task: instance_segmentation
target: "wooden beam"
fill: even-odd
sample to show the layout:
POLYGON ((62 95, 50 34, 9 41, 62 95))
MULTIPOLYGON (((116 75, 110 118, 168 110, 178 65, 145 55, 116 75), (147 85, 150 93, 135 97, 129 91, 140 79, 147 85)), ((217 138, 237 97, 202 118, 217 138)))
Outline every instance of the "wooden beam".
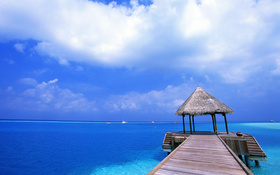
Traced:
POLYGON ((193 132, 195 132, 195 128, 194 119, 194 115, 192 115, 193 128, 193 132))
POLYGON ((226 116, 226 114, 224 113, 222 114, 224 117, 226 129, 227 134, 229 134, 228 129, 227 121, 226 116))
POLYGON ((213 131, 216 132, 215 127, 214 116, 215 115, 211 114, 213 126, 213 131))
POLYGON ((216 118, 215 113, 214 115, 213 113, 215 124, 215 131, 217 135, 218 133, 217 125, 216 118))
POLYGON ((192 126, 191 119, 191 115, 189 115, 189 119, 190 129, 190 134, 192 134, 192 126))
POLYGON ((184 119, 185 115, 183 113, 182 117, 183 123, 183 133, 185 133, 185 123, 184 119))

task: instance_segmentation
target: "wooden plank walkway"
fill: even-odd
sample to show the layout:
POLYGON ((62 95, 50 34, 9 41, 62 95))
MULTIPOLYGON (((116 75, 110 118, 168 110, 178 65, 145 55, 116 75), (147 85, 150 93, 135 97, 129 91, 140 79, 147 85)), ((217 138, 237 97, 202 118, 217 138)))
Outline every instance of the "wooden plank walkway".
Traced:
POLYGON ((199 175, 205 174, 209 175, 214 174, 230 174, 234 175, 253 174, 231 151, 222 141, 218 136, 214 135, 192 135, 185 141, 176 149, 159 164, 150 172, 147 174, 150 175, 154 174, 157 175, 195 174, 199 175))

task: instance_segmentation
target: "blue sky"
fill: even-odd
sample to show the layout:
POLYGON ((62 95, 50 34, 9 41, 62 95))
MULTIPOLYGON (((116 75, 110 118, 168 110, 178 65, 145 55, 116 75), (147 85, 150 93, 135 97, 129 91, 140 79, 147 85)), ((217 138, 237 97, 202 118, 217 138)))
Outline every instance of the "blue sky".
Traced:
MULTIPOLYGON (((117 121, 181 121, 181 116, 175 116, 175 112, 194 90, 198 85, 233 109, 235 113, 228 116, 228 121, 257 121, 280 120, 280 29, 280 2, 276 0, 173 0, 153 0, 112 1, 104 0, 95 1, 79 0, 51 0, 33 1, 27 0, 17 1, 13 0, 7 1, 2 0, 0 8, 0 119, 64 120, 117 121)), ((203 120, 211 117, 198 117, 197 120, 203 120)))

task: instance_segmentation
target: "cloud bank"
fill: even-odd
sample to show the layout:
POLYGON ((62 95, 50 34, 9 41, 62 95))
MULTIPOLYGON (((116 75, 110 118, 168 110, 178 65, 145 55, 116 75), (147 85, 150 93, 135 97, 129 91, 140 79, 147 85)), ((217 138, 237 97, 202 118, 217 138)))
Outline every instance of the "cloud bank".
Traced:
MULTIPOLYGON (((234 0, 230 1, 218 0, 179 0, 175 1, 163 0, 154 0, 150 6, 139 5, 136 0, 132 0, 129 7, 120 5, 113 2, 107 5, 101 3, 84 0, 48 0, 44 1, 28 0, 17 1, 12 0, 1 2, 0 11, 0 36, 2 41, 32 39, 38 41, 34 49, 39 53, 52 57, 65 66, 71 62, 84 62, 99 66, 122 67, 134 67, 140 69, 151 69, 156 68, 160 69, 179 70, 189 69, 195 72, 203 72, 218 75, 228 83, 238 83, 246 81, 252 74, 263 71, 259 64, 272 64, 279 60, 280 35, 278 30, 280 25, 280 2, 276 0, 234 0)), ((19 42, 15 47, 20 52, 24 52, 24 47, 19 42)), ((279 66, 271 69, 272 74, 278 72, 279 66)))
POLYGON ((92 113, 99 112, 104 113, 125 112, 152 113, 174 113, 177 109, 187 98, 195 88, 193 85, 184 84, 177 86, 170 85, 163 89, 159 90, 152 90, 144 93, 134 92, 130 92, 118 95, 113 95, 105 97, 102 99, 95 98, 96 101, 90 101, 81 93, 75 93, 68 89, 62 88, 57 85, 58 79, 51 80, 47 82, 37 83, 36 79, 28 78, 24 78, 19 80, 20 83, 34 87, 26 89, 22 92, 15 92, 12 87, 8 87, 5 92, 7 97, 0 99, 1 107, 7 109, 16 109, 22 111, 36 111, 40 112, 49 111, 72 112, 77 112, 92 113))
POLYGON ((110 96, 103 104, 104 110, 108 110, 109 112, 128 111, 135 111, 143 113, 174 113, 183 103, 192 92, 194 87, 187 84, 181 84, 183 85, 176 86, 168 85, 165 89, 159 90, 154 90, 144 93, 131 92, 126 94, 110 96))
POLYGON ((28 85, 34 85, 34 88, 30 88, 23 91, 25 92, 19 93, 11 92, 13 87, 9 87, 10 95, 6 97, 1 100, 2 108, 10 109, 14 109, 26 111, 41 111, 39 112, 47 111, 51 111, 74 112, 92 112, 97 110, 96 106, 94 101, 90 101, 85 98, 82 93, 75 93, 68 89, 61 88, 56 84, 58 79, 51 80, 47 82, 43 82, 39 84, 34 84, 38 81, 30 78, 26 78, 19 80, 19 82, 28 85))

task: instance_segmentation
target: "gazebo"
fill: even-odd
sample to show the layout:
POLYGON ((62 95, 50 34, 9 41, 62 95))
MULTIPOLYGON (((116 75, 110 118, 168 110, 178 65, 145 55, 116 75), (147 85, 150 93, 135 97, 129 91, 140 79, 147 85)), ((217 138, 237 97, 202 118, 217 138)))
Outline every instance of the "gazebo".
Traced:
POLYGON ((211 95, 201 88, 197 87, 196 89, 177 111, 175 115, 182 115, 183 125, 183 131, 185 134, 185 120, 184 122, 185 115, 189 115, 190 133, 195 132, 194 117, 196 115, 211 115, 212 119, 214 133, 218 134, 217 124, 216 119, 216 114, 220 114, 224 116, 225 123, 227 135, 228 133, 228 129, 226 115, 228 113, 233 113, 234 111, 223 103, 211 95))

